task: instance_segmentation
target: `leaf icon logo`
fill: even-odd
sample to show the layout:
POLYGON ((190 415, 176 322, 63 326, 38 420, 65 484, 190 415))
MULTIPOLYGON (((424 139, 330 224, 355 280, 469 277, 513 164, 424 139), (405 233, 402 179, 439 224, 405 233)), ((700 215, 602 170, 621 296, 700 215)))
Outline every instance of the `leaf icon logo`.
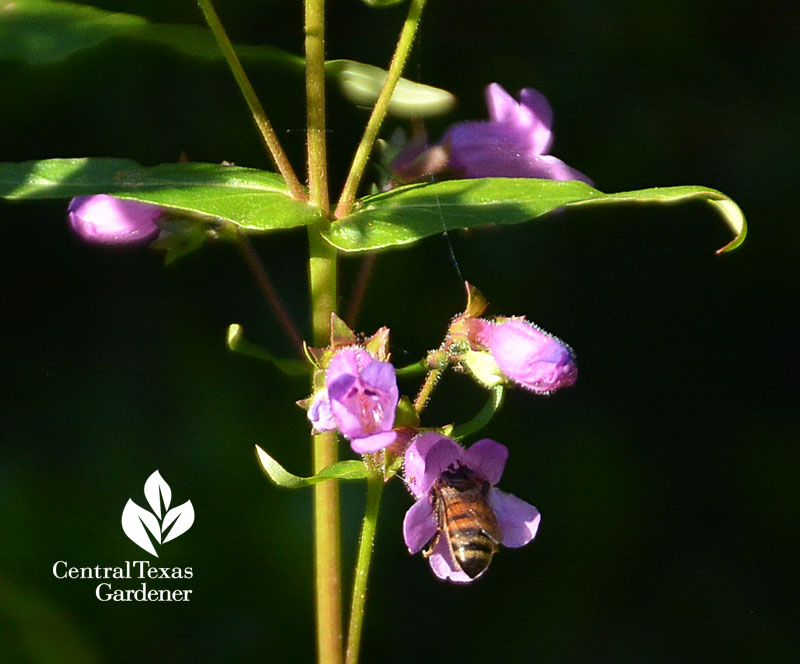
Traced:
POLYGON ((148 511, 129 499, 122 512, 122 526, 125 533, 134 543, 152 555, 159 557, 153 542, 160 545, 176 538, 189 530, 194 521, 194 509, 190 500, 170 509, 172 494, 171 488, 157 470, 146 480, 144 487, 144 495, 152 511, 148 511))

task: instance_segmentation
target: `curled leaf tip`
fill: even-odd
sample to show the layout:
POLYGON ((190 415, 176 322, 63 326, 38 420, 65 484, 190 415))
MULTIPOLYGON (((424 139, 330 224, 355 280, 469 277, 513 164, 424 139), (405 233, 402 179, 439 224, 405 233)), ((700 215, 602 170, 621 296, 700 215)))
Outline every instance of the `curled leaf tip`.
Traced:
POLYGON ((242 337, 243 331, 241 324, 231 324, 228 328, 226 336, 226 344, 229 349, 235 351, 238 344, 242 337))
POLYGON ((723 217, 726 222, 735 234, 734 239, 716 251, 717 254, 727 253, 740 246, 745 240, 747 233, 747 226, 744 214, 739 206, 730 198, 725 197, 718 199, 710 198, 709 201, 723 217))

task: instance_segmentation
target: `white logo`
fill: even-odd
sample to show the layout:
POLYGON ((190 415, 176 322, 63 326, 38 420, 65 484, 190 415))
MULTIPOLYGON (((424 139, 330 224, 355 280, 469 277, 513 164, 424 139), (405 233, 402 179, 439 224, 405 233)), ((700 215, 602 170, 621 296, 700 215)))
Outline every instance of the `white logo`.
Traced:
POLYGON ((194 509, 190 500, 169 510, 171 499, 171 488, 156 470, 145 482, 144 494, 153 512, 142 508, 129 498, 122 514, 122 526, 125 533, 133 542, 152 555, 159 557, 152 540, 160 545, 176 538, 186 532, 194 523, 194 509))

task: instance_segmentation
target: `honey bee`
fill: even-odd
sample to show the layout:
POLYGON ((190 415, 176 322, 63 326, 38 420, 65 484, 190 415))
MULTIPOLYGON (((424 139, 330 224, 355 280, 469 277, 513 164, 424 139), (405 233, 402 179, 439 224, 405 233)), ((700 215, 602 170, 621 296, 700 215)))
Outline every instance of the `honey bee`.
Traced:
POLYGON ((486 571, 502 539, 498 522, 486 499, 491 484, 480 479, 468 467, 458 466, 445 471, 432 487, 433 505, 438 524, 438 531, 424 552, 426 556, 430 555, 441 537, 445 537, 452 556, 459 568, 473 580, 486 571))

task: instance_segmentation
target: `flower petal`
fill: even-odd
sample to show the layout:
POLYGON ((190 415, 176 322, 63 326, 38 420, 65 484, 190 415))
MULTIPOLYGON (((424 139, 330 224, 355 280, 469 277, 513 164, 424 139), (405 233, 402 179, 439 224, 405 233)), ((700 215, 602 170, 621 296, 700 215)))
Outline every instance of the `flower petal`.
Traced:
POLYGON ((540 155, 537 160, 538 167, 544 175, 537 176, 549 179, 565 181, 566 180, 577 180, 582 181, 591 186, 594 185, 593 181, 587 176, 578 170, 571 167, 558 158, 551 155, 540 155))
POLYGON ((483 479, 494 485, 498 483, 503 473, 508 456, 508 447, 489 439, 483 439, 478 441, 465 451, 463 463, 474 471, 483 479))
POLYGON ((485 98, 491 121, 496 122, 503 122, 513 120, 516 113, 518 113, 519 104, 503 87, 498 84, 493 82, 486 87, 485 94, 485 98))
POLYGON ((405 473, 407 485, 414 496, 420 498, 427 495, 435 480, 451 465, 462 460, 464 450, 455 441, 441 434, 433 432, 426 432, 414 439, 406 451, 405 458, 405 473))
POLYGON ((436 534, 438 527, 432 505, 427 499, 423 498, 414 503, 410 509, 406 512, 403 523, 403 534, 406 545, 412 554, 418 553, 436 534))
POLYGON ((530 129, 531 133, 532 149, 539 154, 545 154, 548 150, 552 143, 553 137, 551 130, 553 115, 551 106, 545 95, 532 88, 524 88, 520 92, 521 105, 530 111, 533 120, 530 129))
POLYGON ((333 430, 337 428, 337 423, 331 411, 330 403, 325 390, 321 390, 315 395, 311 405, 307 412, 307 417, 312 424, 315 431, 320 432, 333 430))
POLYGON ((535 507, 513 495, 492 487, 487 496, 487 502, 494 512, 499 524, 502 535, 502 545, 511 548, 521 547, 531 541, 536 535, 541 518, 539 511, 535 507))
POLYGON ((158 233, 159 229, 155 222, 163 213, 163 209, 156 205, 104 195, 81 196, 73 198, 68 207, 69 222, 72 228, 82 239, 95 244, 131 244, 146 241, 158 233))
POLYGON ((514 382, 536 393, 548 393, 560 388, 572 385, 577 378, 577 367, 571 349, 555 337, 522 319, 509 319, 500 321, 487 330, 486 342, 496 362, 505 375, 514 382))
POLYGON ((330 386, 339 380, 342 375, 358 376, 361 370, 375 359, 366 351, 360 348, 348 347, 340 350, 334 355, 329 364, 326 371, 326 385, 330 392, 330 386))
POLYGON ((381 450, 394 442, 397 438, 397 431, 387 431, 363 437, 351 439, 351 448, 356 452, 361 454, 375 452, 381 450))
POLYGON ((461 570, 454 559, 448 543, 446 537, 440 537, 428 559, 433 572, 441 579, 459 583, 469 583, 473 581, 465 572, 461 570))

